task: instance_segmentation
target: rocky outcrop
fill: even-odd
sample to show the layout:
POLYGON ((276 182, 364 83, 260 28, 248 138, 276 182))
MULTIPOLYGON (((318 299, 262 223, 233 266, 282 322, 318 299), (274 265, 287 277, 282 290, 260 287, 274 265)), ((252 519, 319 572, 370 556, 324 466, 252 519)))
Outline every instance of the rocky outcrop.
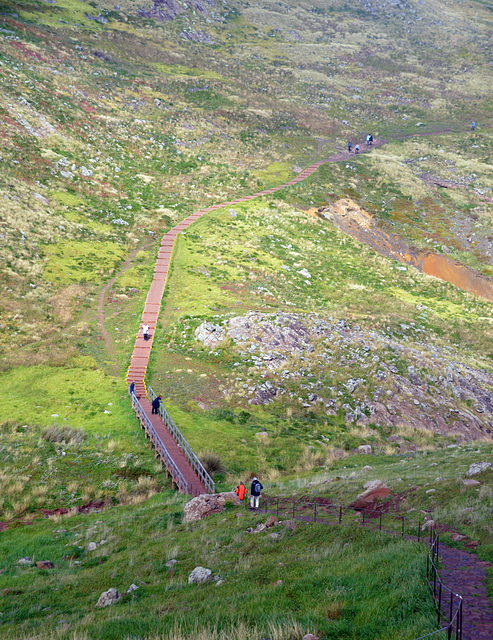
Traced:
POLYGON ((214 513, 220 513, 224 508, 227 501, 237 505, 242 505, 237 495, 232 492, 224 492, 226 493, 214 494, 204 494, 196 497, 191 500, 185 505, 183 522, 189 522, 199 520, 214 513))
POLYGON ((95 606, 100 608, 112 605, 119 600, 121 596, 117 590, 111 587, 109 590, 102 593, 99 598, 95 606))
POLYGON ((200 584, 212 580, 212 570, 198 566, 191 572, 188 578, 188 584, 200 584))
POLYGON ((486 461, 476 462, 471 465, 465 475, 469 477, 475 475, 476 475, 485 471, 489 469, 493 469, 493 464, 486 461))
POLYGON ((380 480, 374 480, 366 483, 363 487, 365 491, 358 495, 356 499, 348 506, 358 509, 364 509, 372 506, 377 499, 388 498, 391 494, 390 489, 380 480))

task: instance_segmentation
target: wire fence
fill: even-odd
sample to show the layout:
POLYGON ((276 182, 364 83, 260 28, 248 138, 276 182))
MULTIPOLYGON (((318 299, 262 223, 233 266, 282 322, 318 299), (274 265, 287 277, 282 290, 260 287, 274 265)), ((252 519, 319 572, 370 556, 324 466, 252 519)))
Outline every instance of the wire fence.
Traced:
MULTIPOLYGON (((428 542, 429 548, 427 556, 426 579, 436 607, 438 629, 415 640, 434 637, 438 640, 462 640, 463 616, 463 598, 444 584, 440 578, 439 567, 439 534, 430 527, 428 532, 422 532, 424 523, 413 521, 405 516, 385 512, 376 507, 366 508, 351 507, 331 503, 326 499, 322 498, 309 501, 305 499, 267 496, 263 495, 260 511, 295 520, 333 525, 349 525, 369 528, 419 542, 428 542)), ((248 503, 245 499, 245 505, 248 509, 248 503)))

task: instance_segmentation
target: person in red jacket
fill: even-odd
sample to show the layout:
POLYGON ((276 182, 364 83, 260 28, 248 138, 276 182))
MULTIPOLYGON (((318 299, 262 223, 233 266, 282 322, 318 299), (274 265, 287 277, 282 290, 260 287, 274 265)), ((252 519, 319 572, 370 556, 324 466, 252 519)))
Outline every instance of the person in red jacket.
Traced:
POLYGON ((246 498, 247 494, 247 490, 243 482, 240 482, 240 483, 236 489, 235 492, 238 496, 239 500, 243 503, 244 498, 246 498))

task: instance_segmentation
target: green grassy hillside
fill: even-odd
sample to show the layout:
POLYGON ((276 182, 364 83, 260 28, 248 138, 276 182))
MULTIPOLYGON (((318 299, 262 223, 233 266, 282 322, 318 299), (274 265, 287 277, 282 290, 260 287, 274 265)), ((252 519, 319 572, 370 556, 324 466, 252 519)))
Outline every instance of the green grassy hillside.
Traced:
POLYGON ((361 488, 366 460, 354 452, 361 443, 372 446, 371 467, 403 498, 391 504, 410 517, 419 509, 482 543, 478 552, 491 561, 491 477, 484 473, 478 491, 461 485, 466 465, 491 458, 493 372, 492 303, 385 258, 335 229, 329 217, 314 212, 347 196, 366 209, 379 229, 394 234, 414 250, 445 254, 489 277, 493 275, 491 78, 490 39, 493 21, 488 3, 433 0, 275 2, 150 0, 126 1, 5 0, 0 9, 0 447, 0 637, 18 637, 221 637, 236 627, 238 637, 301 638, 308 630, 332 637, 409 638, 432 628, 432 612, 421 577, 422 559, 409 545, 364 532, 303 527, 295 533, 282 531, 279 545, 266 536, 256 549, 245 529, 256 520, 230 513, 190 527, 181 524, 182 497, 174 496, 132 413, 123 383, 162 234, 195 210, 286 182, 314 161, 334 157, 306 181, 263 198, 208 214, 179 237, 147 377, 196 451, 216 464, 217 487, 227 489, 256 472, 272 492, 296 494, 313 486, 320 496, 349 502, 361 488), (207 561, 230 589, 187 586, 188 570, 207 561), (114 585, 121 591, 137 580, 140 589, 109 610, 93 609, 100 592, 114 585), (363 145, 368 132, 382 145, 358 157, 344 155, 348 139, 363 145), (16 563, 24 555, 55 562, 49 572, 16 563), (388 565, 398 566, 406 592, 388 588, 388 565), (108 542, 91 553, 86 548, 97 520, 97 538, 108 542), (254 621, 256 587, 265 595, 256 627, 254 621), (388 629, 378 629, 381 612, 393 609, 388 629), (410 606, 417 612, 412 626, 401 627, 410 606), (437 490, 427 494, 436 466, 437 490), (236 610, 239 597, 245 598, 244 613, 236 610), (165 563, 175 557, 179 562, 172 571, 165 563), (355 566, 348 567, 347 541, 355 566))

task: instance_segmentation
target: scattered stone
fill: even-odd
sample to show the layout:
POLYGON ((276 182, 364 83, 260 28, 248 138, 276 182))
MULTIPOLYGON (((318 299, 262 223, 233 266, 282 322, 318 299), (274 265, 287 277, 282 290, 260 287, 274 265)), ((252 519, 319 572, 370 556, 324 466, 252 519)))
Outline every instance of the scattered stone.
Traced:
POLYGON ((117 590, 111 587, 109 590, 102 593, 99 598, 95 606, 100 608, 112 605, 119 600, 121 596, 117 590))
POLYGON ((365 465, 361 470, 361 472, 365 472, 373 469, 372 468, 372 467, 368 465, 365 465))
POLYGON ((189 522, 201 519, 214 513, 218 513, 223 511, 225 503, 229 502, 239 506, 241 502, 238 497, 234 492, 224 492, 226 493, 214 494, 203 494, 192 499, 185 505, 183 522, 189 522))
POLYGON ((320 639, 316 636, 310 633, 309 633, 304 636, 303 636, 302 640, 318 640, 320 639))
POLYGON ((463 481, 462 479, 462 484, 466 486, 477 486, 481 484, 479 481, 472 479, 464 479, 463 481))
POLYGON ((269 515, 265 523, 266 528, 269 528, 279 523, 279 521, 277 517, 273 515, 269 515))
POLYGON ((469 541, 465 543, 465 546, 470 549, 474 549, 478 547, 481 543, 478 541, 469 541))
POLYGON ((256 526, 255 530, 253 530, 253 533, 258 533, 263 531, 267 528, 265 524, 261 523, 256 526))
POLYGON ((212 580, 212 570, 198 566, 191 572, 188 578, 188 584, 200 584, 212 580))
POLYGON ((452 533, 451 538, 451 540, 455 542, 459 542, 465 540, 466 538, 466 536, 458 533, 452 533))
POLYGON ((275 532, 273 532, 269 534, 268 537, 272 539, 272 540, 276 540, 280 538, 280 534, 275 532))
POLYGON ((226 334, 224 329, 219 325, 204 321, 195 329, 195 337, 207 347, 214 348, 218 346, 225 338, 226 334))
POLYGON ((18 564, 24 565, 28 565, 31 564, 31 558, 27 556, 22 558, 21 557, 18 561, 18 564))
POLYGON ((359 445, 357 449, 357 453, 362 454, 369 455, 372 453, 372 449, 371 445, 359 445))
POLYGON ((489 469, 493 469, 493 464, 489 462, 484 461, 480 462, 476 462, 471 465, 466 473, 466 476, 471 476, 476 475, 480 473, 489 469))
POLYGON ((222 585, 224 582, 224 580, 220 579, 218 580, 217 581, 215 586, 217 586, 215 587, 222 585))
POLYGON ((358 509, 366 508, 374 503, 376 499, 379 499, 389 497, 391 493, 390 489, 380 480, 374 480, 368 482, 363 486, 366 490, 357 496, 356 500, 352 502, 349 506, 358 509))
POLYGON ((90 542, 88 546, 88 551, 93 551, 97 548, 97 544, 94 542, 90 542))
POLYGON ((139 589, 139 587, 133 583, 132 583, 129 588, 128 588, 126 593, 129 594, 138 589, 139 589))
POLYGON ((431 528, 434 529, 436 526, 436 524, 434 520, 430 519, 431 520, 427 520, 422 526, 420 530, 425 531, 431 528))
POLYGON ((426 494, 432 494, 436 492, 436 489, 430 489, 426 491, 426 494))
POLYGON ((38 567, 40 569, 49 569, 53 568, 53 564, 49 561, 39 561, 37 562, 36 563, 36 567, 38 567))
POLYGON ((168 561, 164 564, 168 567, 171 567, 178 562, 176 559, 172 559, 168 561))

